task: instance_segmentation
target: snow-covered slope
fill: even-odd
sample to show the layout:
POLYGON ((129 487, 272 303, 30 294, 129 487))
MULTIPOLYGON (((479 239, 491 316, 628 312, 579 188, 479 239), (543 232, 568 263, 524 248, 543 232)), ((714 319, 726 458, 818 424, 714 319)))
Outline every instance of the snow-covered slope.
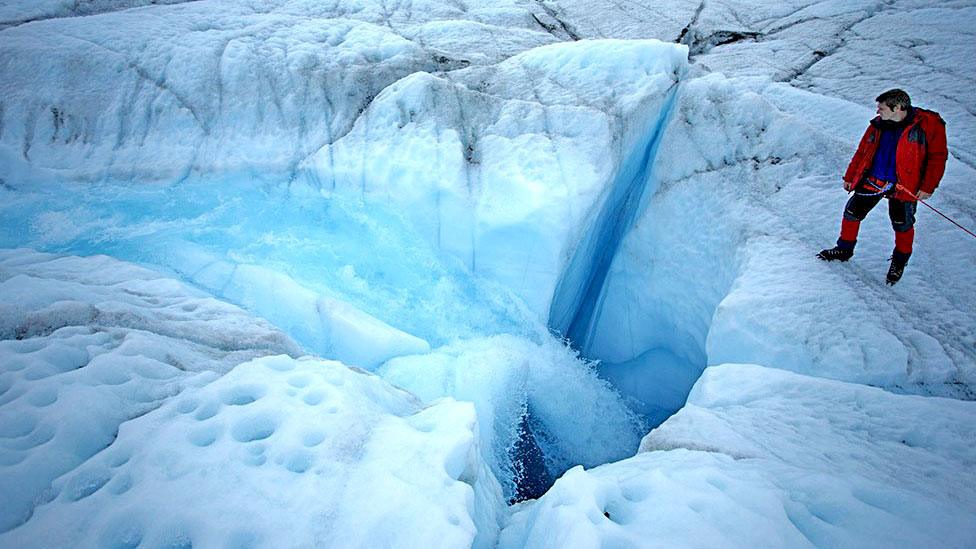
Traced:
POLYGON ((972 545, 972 455, 955 441, 971 438, 976 390, 976 241, 921 206, 915 254, 897 287, 882 285, 893 237, 882 207, 864 222, 857 254, 849 264, 820 264, 812 255, 834 241, 844 200, 839 178, 882 90, 897 86, 947 118, 951 158, 932 204, 967 227, 976 226, 976 115, 972 111, 973 1, 595 2, 308 0, 157 2, 6 2, 0 9, 0 346, 0 450, 4 544, 59 544, 90 523, 83 545, 117 542, 341 546, 409 543, 383 529, 362 530, 386 510, 337 511, 337 500, 437 507, 433 516, 399 516, 392 524, 419 530, 418 544, 492 545, 508 514, 504 501, 537 496, 564 470, 633 456, 643 433, 691 403, 645 438, 644 453, 589 472, 574 468, 540 501, 520 504, 501 545, 576 545, 972 545), (286 365, 328 385, 341 376, 349 416, 306 416, 300 387, 270 365, 286 365), (275 431, 258 444, 234 438, 234 425, 273 407, 275 431), (282 499, 295 508, 291 537, 274 518, 247 519, 282 499), (191 421, 190 399, 225 403, 206 427, 191 421), (310 473, 331 464, 363 482, 340 486, 310 473), (223 402, 237 381, 261 394, 246 405, 223 402), (361 440, 375 452, 348 463, 337 449, 361 440), (301 446, 297 433, 313 423, 327 432, 321 443, 301 446), (199 487, 178 509, 159 494, 199 487), (382 381, 320 357, 367 369, 419 397, 392 389, 382 381), (167 474, 188 467, 213 472, 207 479, 167 474), (118 495, 108 489, 127 478, 140 480, 118 495), (144 521, 166 508, 169 527, 144 521), (266 492, 269 483, 294 485, 294 493, 266 492), (375 428, 404 443, 386 449, 375 428), (278 353, 316 358, 251 359, 278 353), (75 528, 42 535, 53 523, 75 528), (343 430, 351 422, 371 434, 343 430))

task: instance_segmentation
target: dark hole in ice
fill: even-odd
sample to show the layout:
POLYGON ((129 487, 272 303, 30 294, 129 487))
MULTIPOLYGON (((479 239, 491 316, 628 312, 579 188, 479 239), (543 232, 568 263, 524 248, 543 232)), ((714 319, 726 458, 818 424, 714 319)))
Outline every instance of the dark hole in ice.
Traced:
POLYGON ((536 499, 543 495, 555 481, 546 464, 545 456, 537 438, 542 432, 542 426, 531 416, 531 408, 521 417, 518 429, 518 437, 515 444, 510 451, 516 487, 515 492, 509 499, 509 505, 531 499, 536 499))

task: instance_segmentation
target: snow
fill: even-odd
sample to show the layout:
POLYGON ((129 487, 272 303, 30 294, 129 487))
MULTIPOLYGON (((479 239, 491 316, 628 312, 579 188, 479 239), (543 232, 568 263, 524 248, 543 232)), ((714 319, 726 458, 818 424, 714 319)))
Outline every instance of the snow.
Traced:
POLYGON ((0 538, 3 546, 109 545, 136 542, 210 545, 326 537, 366 546, 377 538, 358 538, 397 516, 419 548, 443 539, 457 545, 483 545, 497 526, 492 511, 500 507, 501 489, 481 459, 473 406, 444 398, 424 407, 416 398, 370 374, 333 362, 284 355, 250 360, 275 353, 301 354, 296 344, 262 320, 148 270, 105 257, 78 258, 17 250, 2 253, 3 368, 0 408, 3 414, 2 443, 3 530, 28 522, 0 538), (322 499, 320 495, 346 492, 350 496, 322 499), (205 516, 198 502, 223 496, 207 503, 205 516), (281 485, 303 487, 281 493, 281 485))
POLYGON ((414 547, 479 545, 474 513, 474 496, 501 498, 496 481, 482 469, 474 433, 476 417, 470 404, 445 400, 424 408, 410 395, 369 374, 332 362, 276 356, 245 363, 202 388, 188 389, 151 412, 124 424, 109 449, 57 481, 27 524, 3 536, 2 543, 12 546, 107 546, 147 544, 151 546, 306 545, 318 538, 343 546, 397 545, 414 547), (396 532, 411 532, 408 540, 396 532))
POLYGON ((676 2, 389 2, 54 0, 0 5, 0 494, 0 546, 167 544, 339 546, 970 546, 975 545, 972 452, 976 350, 976 258, 971 237, 920 206, 915 253, 897 287, 882 285, 893 237, 882 207, 864 222, 856 256, 846 264, 818 263, 813 254, 834 242, 845 197, 839 178, 882 90, 899 86, 946 118, 951 160, 931 204, 968 227, 976 226, 970 183, 976 175, 976 123, 972 109, 972 0, 676 2), (321 403, 302 400, 321 389, 321 403))

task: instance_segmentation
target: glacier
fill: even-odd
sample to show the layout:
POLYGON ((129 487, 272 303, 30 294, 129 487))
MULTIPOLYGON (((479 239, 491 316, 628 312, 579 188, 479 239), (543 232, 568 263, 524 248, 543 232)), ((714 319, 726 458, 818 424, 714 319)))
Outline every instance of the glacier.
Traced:
POLYGON ((608 2, 281 0, 254 1, 16 0, 0 10, 0 546, 334 547, 971 546, 976 542, 976 458, 970 448, 976 416, 976 260, 972 238, 920 207, 916 253, 897 287, 882 285, 891 230, 878 212, 864 221, 857 258, 845 265, 821 264, 812 255, 834 240, 844 197, 839 177, 871 113, 871 98, 888 87, 905 86, 919 105, 940 111, 947 121, 951 161, 931 203, 967 227, 976 226, 976 203, 966 187, 976 175, 976 122, 971 108, 976 4, 970 1, 608 2))

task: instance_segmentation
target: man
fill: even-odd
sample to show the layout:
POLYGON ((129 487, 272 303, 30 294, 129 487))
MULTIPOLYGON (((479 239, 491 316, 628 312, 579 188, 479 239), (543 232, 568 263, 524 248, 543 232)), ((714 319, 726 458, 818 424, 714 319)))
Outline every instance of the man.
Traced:
POLYGON ((929 198, 937 187, 944 172, 947 155, 945 123, 937 112, 912 107, 908 93, 899 89, 892 89, 876 97, 878 116, 871 121, 843 177, 845 190, 853 192, 844 210, 839 239, 835 247, 821 251, 817 256, 824 261, 848 261, 853 255, 860 223, 882 198, 888 199, 889 216, 895 233, 895 245, 886 279, 887 284, 893 285, 899 281, 912 252, 917 201, 929 198))

